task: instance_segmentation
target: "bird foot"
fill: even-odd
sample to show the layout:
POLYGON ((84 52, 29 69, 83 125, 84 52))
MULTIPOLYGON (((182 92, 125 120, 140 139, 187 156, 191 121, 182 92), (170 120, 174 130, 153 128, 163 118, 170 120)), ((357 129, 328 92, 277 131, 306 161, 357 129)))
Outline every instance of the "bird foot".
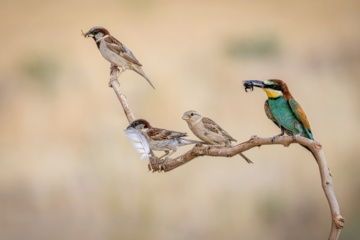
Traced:
POLYGON ((165 156, 164 161, 162 164, 164 170, 166 165, 166 164, 169 158, 167 157, 166 158, 165 156))
POLYGON ((292 136, 293 138, 293 142, 295 143, 298 136, 300 136, 300 134, 297 134, 292 136))
POLYGON ((111 75, 113 71, 117 71, 118 73, 120 71, 118 67, 115 65, 111 65, 110 69, 110 73, 111 75))
POLYGON ((280 137, 284 135, 284 134, 283 130, 280 134, 273 137, 271 142, 272 142, 273 145, 275 138, 280 137))

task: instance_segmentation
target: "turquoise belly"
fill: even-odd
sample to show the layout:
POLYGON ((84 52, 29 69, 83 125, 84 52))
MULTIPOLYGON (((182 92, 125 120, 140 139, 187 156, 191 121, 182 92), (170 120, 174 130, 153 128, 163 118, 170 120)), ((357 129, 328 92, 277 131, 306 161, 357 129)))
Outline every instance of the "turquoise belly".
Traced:
POLYGON ((290 131, 294 134, 304 133, 304 131, 301 123, 296 117, 293 113, 288 103, 284 98, 280 97, 279 98, 273 99, 269 99, 269 106, 272 113, 274 117, 278 122, 278 123, 286 129, 290 131))

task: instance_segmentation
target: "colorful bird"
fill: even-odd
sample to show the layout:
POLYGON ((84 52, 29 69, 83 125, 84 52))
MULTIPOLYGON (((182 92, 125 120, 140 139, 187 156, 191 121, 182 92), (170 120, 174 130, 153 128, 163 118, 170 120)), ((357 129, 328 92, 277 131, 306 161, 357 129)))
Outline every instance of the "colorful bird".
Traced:
POLYGON ((297 136, 302 136, 312 140, 314 140, 313 137, 309 122, 302 108, 298 102, 294 99, 289 90, 285 82, 276 79, 272 79, 263 82, 258 80, 244 81, 245 90, 249 89, 253 90, 253 87, 258 87, 263 89, 266 93, 268 97, 268 101, 267 99, 264 106, 267 117, 271 120, 281 129, 281 133, 273 137, 272 142, 274 141, 276 137, 283 136, 285 132, 289 135, 294 137, 295 141, 297 136))
MULTIPOLYGON (((133 70, 145 78, 154 89, 153 84, 146 75, 142 68, 142 64, 138 61, 132 52, 119 41, 114 37, 110 34, 108 30, 99 26, 97 26, 90 29, 83 37, 92 37, 95 41, 100 52, 105 59, 111 63, 111 69, 115 69, 118 67, 121 72, 127 69, 133 70)), ((110 81, 109 86, 111 86, 111 82, 116 80, 116 78, 112 78, 110 81)))
MULTIPOLYGON (((182 119, 187 122, 190 129, 198 138, 202 140, 208 144, 228 147, 232 147, 231 141, 237 141, 232 137, 228 133, 212 120, 210 118, 204 117, 195 111, 188 111, 183 114, 182 119)), ((239 155, 243 157, 249 164, 253 162, 243 154, 241 152, 239 155)))

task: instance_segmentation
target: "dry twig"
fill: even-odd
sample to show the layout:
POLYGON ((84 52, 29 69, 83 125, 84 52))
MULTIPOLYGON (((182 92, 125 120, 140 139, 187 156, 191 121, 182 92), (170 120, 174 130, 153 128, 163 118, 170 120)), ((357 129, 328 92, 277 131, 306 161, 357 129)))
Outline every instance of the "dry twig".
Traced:
MULTIPOLYGON (((150 164, 149 169, 156 171, 161 171, 168 172, 196 158, 203 156, 226 157, 231 157, 255 147, 259 147, 263 145, 269 145, 278 144, 283 145, 286 147, 293 143, 297 143, 308 147, 313 152, 319 167, 322 185, 326 197, 328 201, 331 213, 332 225, 329 237, 329 240, 337 240, 344 225, 344 219, 340 214, 340 210, 334 191, 333 184, 329 170, 322 147, 320 143, 303 137, 297 137, 296 141, 294 142, 293 137, 287 136, 279 137, 275 139, 274 143, 272 143, 272 138, 264 138, 253 136, 249 140, 232 147, 217 147, 205 146, 198 144, 192 149, 179 157, 165 161, 164 159, 158 159, 151 150, 150 164)), ((129 107, 125 96, 120 91, 118 81, 112 81, 111 84, 118 98, 121 103, 127 118, 130 124, 135 119, 130 108, 129 107)), ((112 70, 111 75, 118 77, 116 71, 112 70)))

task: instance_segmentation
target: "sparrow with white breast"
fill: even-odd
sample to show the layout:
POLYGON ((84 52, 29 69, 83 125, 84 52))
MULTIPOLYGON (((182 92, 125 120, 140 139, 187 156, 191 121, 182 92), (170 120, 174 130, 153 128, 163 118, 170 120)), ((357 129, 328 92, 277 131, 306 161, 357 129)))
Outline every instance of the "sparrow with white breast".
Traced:
MULTIPOLYGON (((208 144, 229 147, 233 146, 230 141, 237 141, 232 137, 228 133, 212 120, 206 117, 201 116, 200 114, 195 111, 188 111, 184 113, 182 119, 187 122, 190 129, 197 137, 208 144)), ((247 158, 243 153, 238 154, 243 157, 248 163, 254 163, 249 159, 247 158)))
MULTIPOLYGON (((138 61, 132 52, 127 48, 119 41, 111 35, 108 30, 99 26, 97 26, 90 29, 84 36, 87 37, 92 37, 95 41, 100 52, 105 59, 111 63, 111 70, 118 68, 121 73, 127 69, 133 70, 145 78, 154 89, 153 84, 146 75, 142 68, 142 64, 138 61)), ((110 81, 109 86, 111 86, 111 82, 116 80, 116 78, 111 78, 110 81)))
POLYGON ((166 156, 166 160, 174 153, 175 153, 178 147, 191 144, 198 144, 196 143, 206 144, 203 142, 195 140, 185 139, 183 137, 187 136, 187 133, 174 131, 158 128, 152 127, 148 121, 144 119, 137 119, 130 124, 127 128, 135 128, 140 130, 144 134, 146 134, 149 140, 149 145, 152 150, 159 151, 163 151, 166 153, 158 159, 160 159, 166 156))

